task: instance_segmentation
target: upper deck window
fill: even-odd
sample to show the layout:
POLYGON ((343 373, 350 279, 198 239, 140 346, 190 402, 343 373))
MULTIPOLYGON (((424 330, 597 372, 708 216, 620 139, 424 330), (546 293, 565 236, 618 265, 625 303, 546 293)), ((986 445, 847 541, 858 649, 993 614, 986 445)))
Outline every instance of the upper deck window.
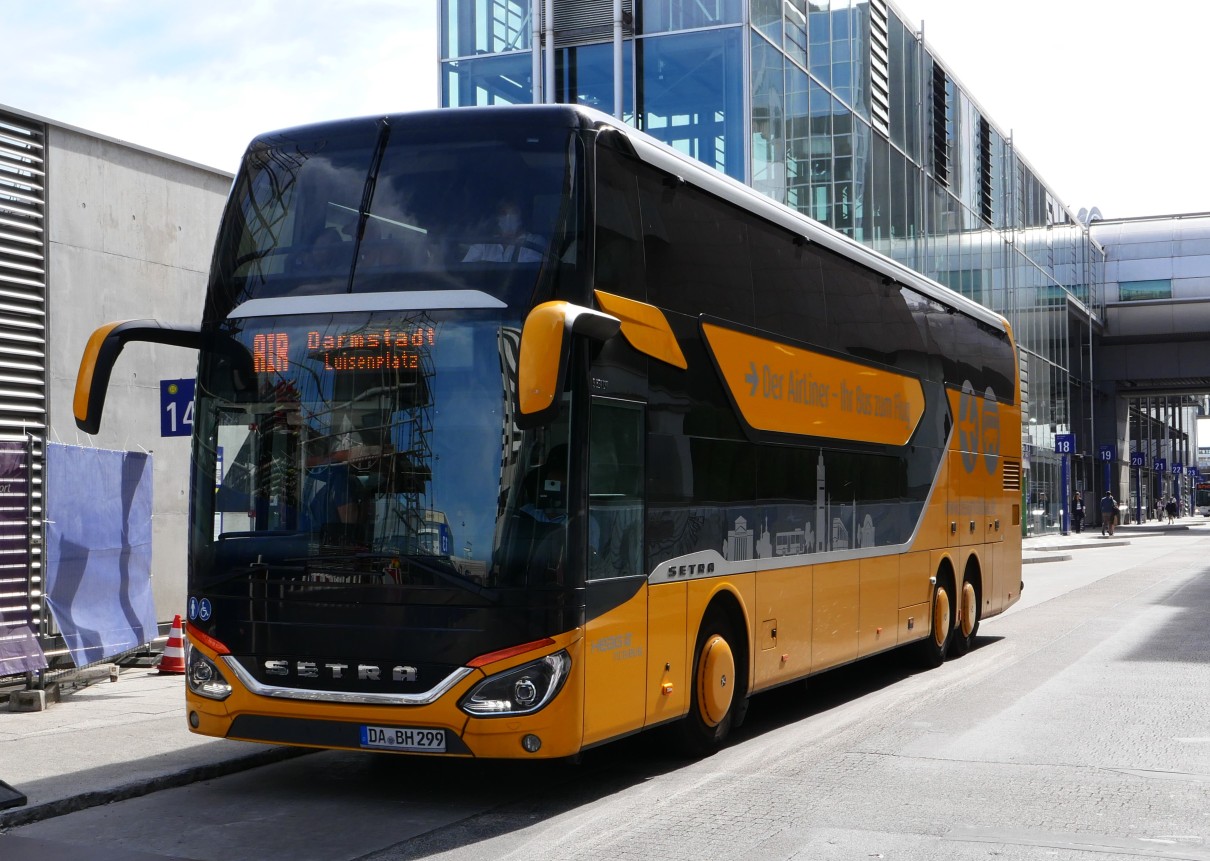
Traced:
POLYGON ((511 304, 531 302, 542 271, 554 271, 575 257, 579 217, 571 180, 576 163, 572 134, 568 128, 440 121, 393 126, 389 121, 360 120, 263 137, 250 147, 226 213, 215 260, 209 320, 220 318, 241 301, 266 296, 420 289, 483 289, 511 304))

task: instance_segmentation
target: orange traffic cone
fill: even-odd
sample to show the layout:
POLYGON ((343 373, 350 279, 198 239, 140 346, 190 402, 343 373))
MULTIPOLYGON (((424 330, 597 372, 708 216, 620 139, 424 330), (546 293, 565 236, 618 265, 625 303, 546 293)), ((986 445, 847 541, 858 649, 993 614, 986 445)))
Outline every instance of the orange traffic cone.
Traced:
POLYGON ((186 671, 184 655, 181 617, 178 613, 175 618, 165 647, 158 663, 159 674, 184 674, 186 671))

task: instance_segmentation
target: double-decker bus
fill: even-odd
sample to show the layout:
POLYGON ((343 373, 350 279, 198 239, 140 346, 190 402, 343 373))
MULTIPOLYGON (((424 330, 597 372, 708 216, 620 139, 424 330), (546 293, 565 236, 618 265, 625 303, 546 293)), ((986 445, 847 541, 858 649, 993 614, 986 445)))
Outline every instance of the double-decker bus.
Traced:
POLYGON ((1210 517, 1210 482, 1198 482, 1195 488, 1194 495, 1194 513, 1201 516, 1210 517))
POLYGON ((196 733, 266 743, 473 757, 563 757, 643 729, 667 724, 691 752, 710 752, 742 721, 749 696, 875 654, 910 645, 931 665, 970 647, 980 624, 1020 597, 1021 433, 1015 346, 1003 318, 597 112, 561 105, 441 111, 326 123, 267 134, 250 144, 222 219, 200 327, 127 320, 97 329, 84 352, 74 408, 82 430, 97 430, 110 371, 124 344, 140 340, 192 346, 200 352, 193 442, 187 621, 187 718, 196 733))

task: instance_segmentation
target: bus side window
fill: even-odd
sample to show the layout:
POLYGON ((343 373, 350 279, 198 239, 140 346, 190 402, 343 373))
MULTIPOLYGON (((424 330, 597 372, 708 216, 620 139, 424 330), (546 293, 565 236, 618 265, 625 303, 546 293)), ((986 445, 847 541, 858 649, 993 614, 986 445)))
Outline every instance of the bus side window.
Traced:
POLYGON ((747 226, 752 217, 739 208, 654 169, 643 166, 638 175, 648 278, 649 302, 665 310, 694 315, 707 313, 745 325, 752 325, 754 318, 754 299, 747 226))
POLYGON ((646 301, 642 236, 638 207, 638 193, 634 173, 636 163, 611 149, 601 145, 597 151, 597 185, 595 251, 595 288, 641 301, 646 301))
POLYGON ((758 327, 792 340, 830 348, 834 346, 828 325, 823 278, 818 255, 807 242, 798 239, 780 227, 753 220, 747 227, 752 250, 752 270, 755 283, 760 285, 755 303, 755 320, 758 327))

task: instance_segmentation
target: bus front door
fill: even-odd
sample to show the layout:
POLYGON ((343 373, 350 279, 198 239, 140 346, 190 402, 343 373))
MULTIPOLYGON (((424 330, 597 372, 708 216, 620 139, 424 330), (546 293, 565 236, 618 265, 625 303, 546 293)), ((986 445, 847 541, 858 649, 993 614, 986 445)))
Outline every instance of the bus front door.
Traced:
POLYGON ((643 568, 644 476, 643 459, 644 405, 624 400, 595 397, 591 407, 588 475, 589 505, 585 651, 586 661, 584 722, 585 746, 641 728, 644 720, 648 633, 646 576, 643 568))

